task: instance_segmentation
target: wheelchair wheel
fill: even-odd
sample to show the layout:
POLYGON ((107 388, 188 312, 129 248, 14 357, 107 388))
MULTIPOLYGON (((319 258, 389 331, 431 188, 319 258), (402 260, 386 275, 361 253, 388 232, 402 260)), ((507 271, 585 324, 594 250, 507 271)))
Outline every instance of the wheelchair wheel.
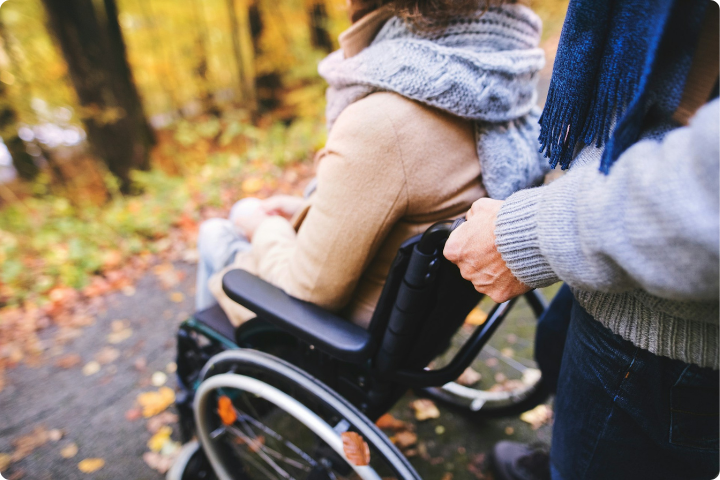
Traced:
POLYGON ((336 393, 303 371, 273 356, 252 350, 241 349, 221 353, 211 359, 201 374, 202 382, 196 392, 194 407, 198 437, 217 477, 222 480, 233 479, 347 479, 378 480, 382 478, 413 479, 420 478, 404 457, 372 422, 336 393), (367 444, 370 454, 369 465, 357 466, 348 460, 343 448, 343 432, 354 432, 367 444))
MULTIPOLYGON (((545 307, 545 300, 538 291, 530 291, 524 299, 520 299, 470 367, 480 375, 480 379, 451 382, 441 387, 422 389, 419 393, 474 417, 488 418, 517 415, 532 408, 545 401, 549 394, 542 379, 542 375, 533 358, 534 333, 537 319, 542 313, 545 307)), ((452 346, 434 362, 434 366, 440 366, 457 352, 458 346, 463 344, 465 340, 476 327, 471 324, 465 324, 458 332, 452 342, 452 346)), ((480 306, 491 300, 485 298, 480 306)))

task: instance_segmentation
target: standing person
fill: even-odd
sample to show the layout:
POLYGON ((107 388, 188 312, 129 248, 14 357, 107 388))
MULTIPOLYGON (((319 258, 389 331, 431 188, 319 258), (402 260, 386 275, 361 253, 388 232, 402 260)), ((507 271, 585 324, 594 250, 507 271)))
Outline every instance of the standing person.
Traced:
POLYGON ((574 299, 557 392, 549 471, 540 454, 518 444, 502 442, 493 451, 497 479, 665 479, 709 479, 718 476, 718 396, 719 184, 720 171, 718 77, 718 7, 710 0, 644 2, 632 0, 611 1, 571 0, 562 33, 547 102, 541 120, 540 142, 553 167, 558 164, 570 171, 551 184, 518 192, 504 201, 480 199, 467 214, 468 221, 451 234, 444 253, 479 290, 499 302, 561 280, 571 287, 574 299))

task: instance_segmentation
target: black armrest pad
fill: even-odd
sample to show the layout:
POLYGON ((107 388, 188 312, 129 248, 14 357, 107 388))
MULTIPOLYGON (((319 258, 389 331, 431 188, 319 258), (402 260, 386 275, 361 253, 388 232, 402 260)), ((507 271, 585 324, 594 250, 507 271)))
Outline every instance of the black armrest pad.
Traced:
POLYGON ((371 351, 371 338, 368 331, 313 304, 293 298, 280 289, 244 270, 236 269, 225 273, 222 282, 224 291, 232 300, 242 305, 273 324, 295 335, 301 340, 338 359, 354 363, 361 363, 368 359, 371 351))

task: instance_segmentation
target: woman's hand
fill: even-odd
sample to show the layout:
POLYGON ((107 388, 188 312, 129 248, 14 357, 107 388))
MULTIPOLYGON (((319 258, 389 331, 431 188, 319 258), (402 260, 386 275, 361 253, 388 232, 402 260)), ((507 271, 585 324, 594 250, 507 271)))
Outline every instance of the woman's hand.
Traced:
POLYGON ((258 208, 250 213, 239 215, 236 216, 233 220, 236 225, 246 237, 248 241, 252 241, 253 236, 258 226, 269 216, 262 208, 258 208))
POLYGON ((275 195, 261 201, 261 209, 268 215, 278 215, 290 220, 302 207, 305 203, 305 200, 301 197, 286 195, 275 195))
POLYGON ((496 247, 494 231, 498 212, 503 205, 502 201, 485 198, 481 198, 474 203, 466 216, 466 222, 453 231, 448 239, 443 252, 445 257, 459 266, 462 277, 472 282, 477 291, 487 295, 498 304, 527 292, 531 289, 518 280, 507 267, 496 247))

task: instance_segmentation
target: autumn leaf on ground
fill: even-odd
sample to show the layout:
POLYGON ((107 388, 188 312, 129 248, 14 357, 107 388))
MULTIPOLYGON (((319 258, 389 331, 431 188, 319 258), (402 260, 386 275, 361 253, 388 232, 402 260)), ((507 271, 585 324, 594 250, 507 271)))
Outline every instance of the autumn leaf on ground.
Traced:
POLYGON ((172 433, 172 428, 167 425, 163 426, 148 440, 147 445, 150 450, 154 452, 160 452, 167 441, 170 441, 170 437, 172 433))
POLYGON ((139 419, 142 415, 142 410, 139 408, 134 408, 125 412, 125 419, 129 421, 134 421, 139 419))
POLYGON ((398 448, 403 449, 413 445, 417 443, 418 438, 416 434, 410 431, 401 431, 391 437, 391 440, 398 448))
POLYGON ((146 427, 149 432, 153 434, 157 433, 163 426, 170 424, 176 424, 178 421, 178 417, 176 414, 166 411, 151 418, 147 421, 146 427))
POLYGON ((112 362, 116 360, 120 355, 120 351, 112 347, 106 346, 101 349, 95 356, 95 359, 99 364, 104 365, 112 362))
POLYGON ((418 421, 422 421, 430 419, 438 418, 440 416, 440 412, 436 406, 431 400, 427 399, 419 399, 414 401, 409 405, 414 409, 415 417, 418 421))
POLYGON ((115 332, 110 333, 107 338, 107 341, 112 344, 118 344, 131 337, 133 332, 131 328, 125 328, 115 332))
POLYGON ((355 432, 343 432, 341 435, 343 443, 343 450, 348 460, 355 466, 368 466, 370 459, 370 452, 368 444, 364 440, 362 436, 355 432))
POLYGON ((104 459, 98 458, 87 458, 78 463, 78 468, 81 472, 86 473, 92 473, 97 471, 104 467, 105 463, 104 459))
POLYGON ((497 383, 489 388, 488 391, 495 392, 510 391, 524 388, 525 384, 521 380, 511 379, 504 379, 504 381, 497 383))
POLYGON ((73 443, 71 443, 63 447, 60 451, 60 455, 64 458, 71 458, 78 454, 78 448, 77 444, 73 443))
POLYGON ((484 324, 487 319, 487 314, 478 307, 475 307, 466 318, 465 321, 466 324, 475 325, 480 325, 484 324))
POLYGON ((167 380, 167 376, 164 372, 158 371, 157 371, 152 374, 151 379, 151 384, 156 387, 159 387, 165 384, 167 380))
POLYGON ((506 357, 513 358, 515 354, 515 352, 512 348, 506 347, 501 350, 501 354, 506 357))
POLYGON ((43 445, 50 440, 49 432, 43 426, 39 426, 34 428, 34 429, 30 434, 22 436, 12 441, 15 450, 12 455, 12 461, 15 462, 24 458, 37 448, 43 445))
POLYGON ((182 302, 185 298, 183 293, 179 292, 173 292, 169 295, 172 302, 178 303, 182 302))
POLYGON ((89 362, 83 367, 82 371, 83 375, 88 376, 94 375, 95 373, 99 372, 100 368, 101 368, 100 364, 96 361, 95 362, 94 360, 89 362))
POLYGON ((80 355, 76 353, 64 355, 56 360, 55 366, 64 369, 68 369, 78 365, 81 363, 82 359, 80 355))
POLYGON ((376 423, 377 427, 382 429, 401 430, 407 430, 412 428, 412 424, 397 419, 390 414, 386 413, 379 418, 376 423))
POLYGON ((143 459, 146 464, 151 468, 157 471, 162 474, 164 474, 169 470, 173 463, 175 458, 174 456, 167 456, 157 452, 145 452, 143 455, 143 459))
POLYGON ((525 412, 520 415, 520 419, 525 422, 530 424, 533 430, 537 430, 541 426, 547 423, 552 419, 553 413, 550 407, 544 404, 540 404, 531 410, 525 412))
POLYGON ((482 376, 481 374, 470 367, 469 367, 457 378, 456 383, 461 385, 468 386, 472 385, 481 380, 482 376))
POLYGON ((453 480, 453 473, 449 472, 447 472, 442 476, 441 480, 453 480))
POLYGON ((237 419, 237 415, 233 406, 232 401, 229 397, 224 395, 218 398, 218 407, 217 411, 224 425, 231 425, 235 423, 237 419))
POLYGON ((8 454, 4 453, 0 453, 0 472, 5 471, 9 465, 10 465, 12 460, 12 456, 8 454))
POLYGON ((151 417, 160 413, 170 406, 175 400, 175 393, 170 387, 162 387, 156 392, 146 392, 138 395, 137 400, 143 409, 143 417, 151 417))

